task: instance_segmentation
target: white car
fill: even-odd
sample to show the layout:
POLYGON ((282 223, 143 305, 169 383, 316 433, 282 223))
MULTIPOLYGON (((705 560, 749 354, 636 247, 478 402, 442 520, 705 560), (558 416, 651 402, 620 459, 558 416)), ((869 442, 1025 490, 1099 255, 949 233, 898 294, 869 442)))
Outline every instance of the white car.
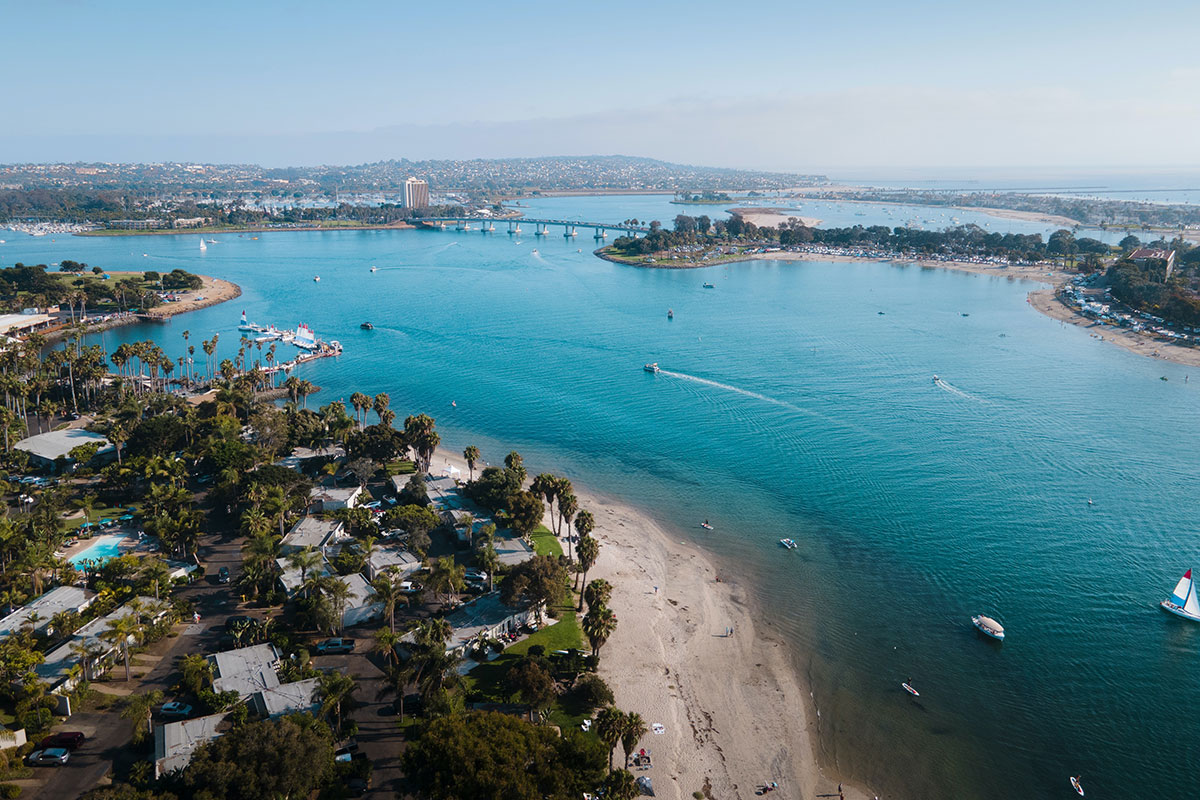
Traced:
POLYGON ((69 761, 70 754, 68 750, 64 748, 49 748, 47 749, 35 751, 28 756, 27 763, 34 766, 41 765, 49 765, 56 766, 65 764, 69 761))

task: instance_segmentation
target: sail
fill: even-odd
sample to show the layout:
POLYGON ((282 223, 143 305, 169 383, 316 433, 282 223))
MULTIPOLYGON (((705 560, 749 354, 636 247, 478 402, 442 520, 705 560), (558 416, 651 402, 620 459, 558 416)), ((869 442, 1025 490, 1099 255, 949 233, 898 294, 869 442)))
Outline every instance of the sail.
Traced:
POLYGON ((1197 597, 1197 588, 1193 582, 1186 596, 1186 600, 1183 606, 1184 612, 1200 618, 1200 602, 1197 597))
POLYGON ((1179 607, 1184 607, 1190 596, 1193 603, 1197 602, 1193 590, 1192 572, 1190 568, 1180 580, 1169 598, 1170 602, 1179 607))

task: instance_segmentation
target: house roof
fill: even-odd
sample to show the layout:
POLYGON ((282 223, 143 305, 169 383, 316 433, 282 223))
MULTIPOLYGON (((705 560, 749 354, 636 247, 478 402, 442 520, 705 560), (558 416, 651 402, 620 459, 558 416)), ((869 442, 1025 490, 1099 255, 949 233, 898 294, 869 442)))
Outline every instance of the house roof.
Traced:
POLYGON ((101 446, 99 452, 106 452, 114 449, 107 439, 102 435, 79 428, 68 428, 66 429, 39 434, 21 440, 14 445, 15 448, 47 460, 53 461, 60 457, 66 457, 73 448, 95 442, 101 446))
POLYGON ((1174 254, 1174 250, 1169 250, 1153 248, 1137 248, 1130 255, 1130 259, 1153 259, 1168 260, 1174 254))
POLYGON ((362 487, 358 486, 352 486, 354 487, 342 488, 314 487, 309 495, 312 500, 330 500, 344 502, 348 503, 362 493, 362 487))
POLYGON ((60 586, 44 594, 0 620, 0 639, 17 632, 36 614, 38 619, 34 622, 34 629, 39 631, 47 627, 55 614, 66 611, 80 611, 88 606, 96 594, 76 586, 60 586))
MULTIPOLYGON (((284 557, 275 560, 280 571, 279 579, 287 593, 291 594, 301 588, 303 579, 301 570, 290 565, 288 558, 284 557)), ((314 573, 322 576, 332 574, 328 562, 323 559, 318 567, 309 570, 309 573, 314 573)))
POLYGON ((308 679, 280 685, 260 691, 255 695, 254 702, 259 712, 269 717, 274 717, 295 712, 313 711, 321 704, 316 698, 316 692, 319 681, 316 677, 308 679))
POLYGON ((444 618, 452 627, 451 635, 446 644, 448 650, 460 647, 466 644, 483 629, 491 630, 514 617, 524 619, 529 615, 530 608, 515 608, 501 603, 498 593, 489 593, 459 607, 444 618))
POLYGON ((395 545, 381 545, 376 548, 369 560, 369 574, 373 576, 378 574, 391 567, 395 567, 402 577, 421 569, 421 561, 405 548, 395 545))
POLYGON ((279 681, 275 671, 279 656, 274 646, 269 644, 261 644, 215 654, 209 657, 214 666, 213 689, 218 692, 233 691, 244 697, 264 689, 269 689, 279 685, 279 681))
MULTIPOLYGON (((65 642, 45 655, 43 663, 37 665, 34 670, 42 679, 54 686, 66 678, 72 667, 80 661, 80 656, 73 650, 74 646, 85 641, 99 643, 104 649, 104 655, 116 648, 111 644, 100 639, 100 634, 107 630, 111 623, 134 613, 130 605, 126 604, 107 615, 93 620, 81 627, 65 642)), ((151 597, 137 597, 144 606, 152 608, 159 603, 162 607, 156 617, 166 612, 166 604, 158 601, 151 597)))
POLYGON ((347 601, 347 610, 369 606, 376 602, 374 598, 374 591, 370 584, 364 576, 358 573, 354 573, 343 577, 342 579, 349 589, 349 595, 347 601))
POLYGON ((155 750, 156 772, 161 775, 186 767, 196 749, 219 736, 217 728, 224 719, 224 713, 156 726, 155 732, 155 750))
POLYGON ((308 516, 300 520, 282 540, 281 545, 301 549, 309 547, 320 548, 340 534, 344 526, 340 522, 308 516))
POLYGON ((11 332, 18 332, 39 325, 47 325, 58 320, 53 316, 40 314, 0 314, 0 333, 7 334, 11 332))

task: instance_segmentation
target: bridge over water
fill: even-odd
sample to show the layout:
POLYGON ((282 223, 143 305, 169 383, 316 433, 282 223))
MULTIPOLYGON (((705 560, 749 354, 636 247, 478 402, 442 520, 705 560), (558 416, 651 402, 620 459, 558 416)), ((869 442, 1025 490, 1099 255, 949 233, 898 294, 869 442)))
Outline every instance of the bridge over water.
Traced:
POLYGON ((497 232, 497 225, 506 226, 508 235, 519 235, 528 232, 527 226, 533 226, 533 236, 549 236, 552 228, 562 228, 564 238, 576 237, 580 228, 594 230, 594 238, 598 240, 606 239, 609 231, 616 231, 635 238, 639 234, 646 234, 650 232, 650 227, 621 224, 613 224, 567 220, 519 218, 497 220, 471 217, 431 217, 415 221, 443 229, 453 224, 456 230, 464 231, 477 229, 484 233, 497 232))

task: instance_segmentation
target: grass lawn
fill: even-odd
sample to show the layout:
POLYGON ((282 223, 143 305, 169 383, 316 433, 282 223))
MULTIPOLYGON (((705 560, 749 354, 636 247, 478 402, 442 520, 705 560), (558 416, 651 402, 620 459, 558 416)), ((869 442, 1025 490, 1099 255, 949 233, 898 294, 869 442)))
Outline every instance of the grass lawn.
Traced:
POLYGON ((532 541, 536 555, 562 556, 564 552, 560 542, 553 534, 550 530, 543 525, 539 525, 531 535, 532 541))
POLYGON ((389 477, 400 475, 414 474, 417 470, 414 462, 406 460, 396 460, 387 463, 386 468, 386 472, 389 477))
MULTIPOLYGON (((560 617, 556 624, 540 630, 508 648, 494 660, 477 666, 466 675, 467 690, 479 692, 496 701, 512 701, 503 685, 503 679, 509 668, 526 655, 531 646, 538 645, 544 646, 546 655, 556 650, 576 649, 587 650, 578 617, 573 604, 556 607, 560 617)), ((551 708, 550 718, 552 723, 562 726, 577 726, 588 714, 588 709, 577 706, 561 698, 551 708)))
MULTIPOLYGON (((119 507, 99 507, 92 510, 86 521, 93 522, 97 522, 103 519, 115 520, 119 517, 127 513, 127 506, 119 507)), ((86 520, 82 517, 76 517, 76 518, 65 520, 67 529, 71 530, 78 529, 86 520)))

